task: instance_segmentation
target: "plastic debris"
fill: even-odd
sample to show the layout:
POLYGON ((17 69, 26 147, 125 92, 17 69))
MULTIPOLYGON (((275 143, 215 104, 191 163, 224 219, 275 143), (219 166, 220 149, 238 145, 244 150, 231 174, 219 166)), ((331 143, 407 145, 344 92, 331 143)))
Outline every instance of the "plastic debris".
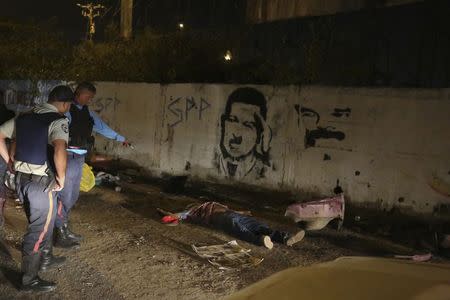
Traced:
POLYGON ((98 185, 115 183, 120 180, 120 178, 119 176, 115 176, 105 172, 100 172, 99 171, 95 177, 95 184, 98 185))
POLYGON ((211 264, 217 267, 222 270, 228 270, 244 268, 254 267, 260 264, 263 260, 263 258, 258 258, 253 256, 249 254, 252 250, 244 248, 237 243, 235 239, 227 243, 219 245, 202 246, 198 246, 192 245, 193 250, 201 257, 208 260, 211 264))
POLYGON ((92 171, 92 167, 91 167, 85 163, 83 165, 82 171, 82 175, 80 183, 80 191, 85 192, 87 192, 91 190, 95 185, 95 177, 93 172, 92 171))
POLYGON ((428 254, 414 255, 396 255, 393 257, 400 259, 407 259, 412 260, 418 262, 424 262, 429 260, 432 258, 432 254, 430 253, 426 253, 428 254))
POLYGON ((341 194, 335 197, 326 198, 321 200, 293 204, 287 207, 285 214, 286 217, 293 219, 296 223, 304 221, 306 230, 319 230, 325 227, 332 219, 338 219, 338 230, 342 225, 344 220, 345 206, 344 195, 341 194))
POLYGON ((164 216, 161 220, 162 223, 169 226, 175 226, 179 224, 179 218, 176 217, 171 215, 166 215, 168 216, 164 216))

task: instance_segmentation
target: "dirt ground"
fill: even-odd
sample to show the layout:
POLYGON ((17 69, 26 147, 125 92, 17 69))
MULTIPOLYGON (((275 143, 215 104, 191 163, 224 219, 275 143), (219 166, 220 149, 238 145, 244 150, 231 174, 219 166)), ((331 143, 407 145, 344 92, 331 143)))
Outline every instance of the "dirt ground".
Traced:
MULTIPOLYGON (((91 192, 83 194, 71 215, 71 225, 74 231, 83 235, 84 239, 79 250, 65 251, 55 248, 55 254, 67 256, 67 263, 59 269, 43 273, 41 277, 58 282, 57 290, 51 294, 32 295, 19 292, 17 286, 20 279, 20 246, 22 235, 26 227, 26 220, 22 209, 16 208, 13 200, 7 201, 6 222, 1 248, 0 299, 215 299, 228 295, 276 272, 293 266, 305 266, 334 259, 341 256, 355 255, 364 256, 391 256, 395 254, 412 254, 414 250, 397 244, 344 229, 338 232, 332 229, 309 233, 302 242, 291 247, 277 245, 271 250, 238 241, 242 245, 251 249, 254 255, 265 259, 259 266, 249 269, 229 271, 220 270, 198 257, 192 250, 191 245, 209 245, 227 242, 235 238, 217 231, 190 224, 183 224, 173 227, 162 225, 156 207, 174 211, 184 208, 187 204, 203 202, 205 198, 183 195, 164 194, 158 185, 142 184, 126 184, 120 193, 109 187, 96 187, 91 192)), ((297 230, 296 225, 280 221, 272 217, 268 209, 258 209, 253 213, 271 225, 292 231, 297 230)), ((237 209, 239 205, 233 202, 229 206, 237 209)))

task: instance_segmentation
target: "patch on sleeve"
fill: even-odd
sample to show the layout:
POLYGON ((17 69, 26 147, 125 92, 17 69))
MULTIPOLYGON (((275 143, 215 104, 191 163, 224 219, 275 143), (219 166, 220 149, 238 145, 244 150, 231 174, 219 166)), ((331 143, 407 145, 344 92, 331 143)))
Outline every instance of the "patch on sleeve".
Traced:
POLYGON ((68 133, 69 132, 68 125, 69 124, 64 123, 62 125, 61 123, 61 128, 64 133, 68 133))

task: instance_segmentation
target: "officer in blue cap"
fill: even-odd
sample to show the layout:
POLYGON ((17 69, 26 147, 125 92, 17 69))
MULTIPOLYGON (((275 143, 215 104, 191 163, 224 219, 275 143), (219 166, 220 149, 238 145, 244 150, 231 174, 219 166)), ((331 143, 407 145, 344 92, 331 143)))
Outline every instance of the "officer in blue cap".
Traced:
POLYGON ((56 87, 50 92, 47 103, 35 107, 29 112, 20 115, 16 118, 8 121, 0 127, 0 154, 5 161, 13 164, 16 175, 16 190, 20 199, 23 203, 28 221, 27 231, 23 238, 22 251, 22 290, 29 291, 51 291, 56 288, 56 284, 42 279, 38 276, 38 271, 45 271, 52 267, 60 266, 64 261, 65 257, 56 257, 52 255, 52 235, 56 214, 56 203, 55 192, 62 190, 65 184, 65 178, 67 159, 67 154, 66 150, 69 136, 68 121, 64 115, 70 108, 74 95, 69 87, 61 85, 56 87), (5 139, 14 137, 16 142, 15 153, 8 155, 5 139))

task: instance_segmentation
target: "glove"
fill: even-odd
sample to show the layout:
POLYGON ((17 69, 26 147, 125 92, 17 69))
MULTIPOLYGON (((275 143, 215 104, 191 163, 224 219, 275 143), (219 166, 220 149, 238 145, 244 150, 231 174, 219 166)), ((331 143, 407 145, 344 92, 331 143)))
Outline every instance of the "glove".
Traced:
POLYGON ((169 216, 171 215, 167 216, 164 216, 161 221, 162 223, 170 226, 174 226, 179 224, 179 219, 173 216, 169 216))

